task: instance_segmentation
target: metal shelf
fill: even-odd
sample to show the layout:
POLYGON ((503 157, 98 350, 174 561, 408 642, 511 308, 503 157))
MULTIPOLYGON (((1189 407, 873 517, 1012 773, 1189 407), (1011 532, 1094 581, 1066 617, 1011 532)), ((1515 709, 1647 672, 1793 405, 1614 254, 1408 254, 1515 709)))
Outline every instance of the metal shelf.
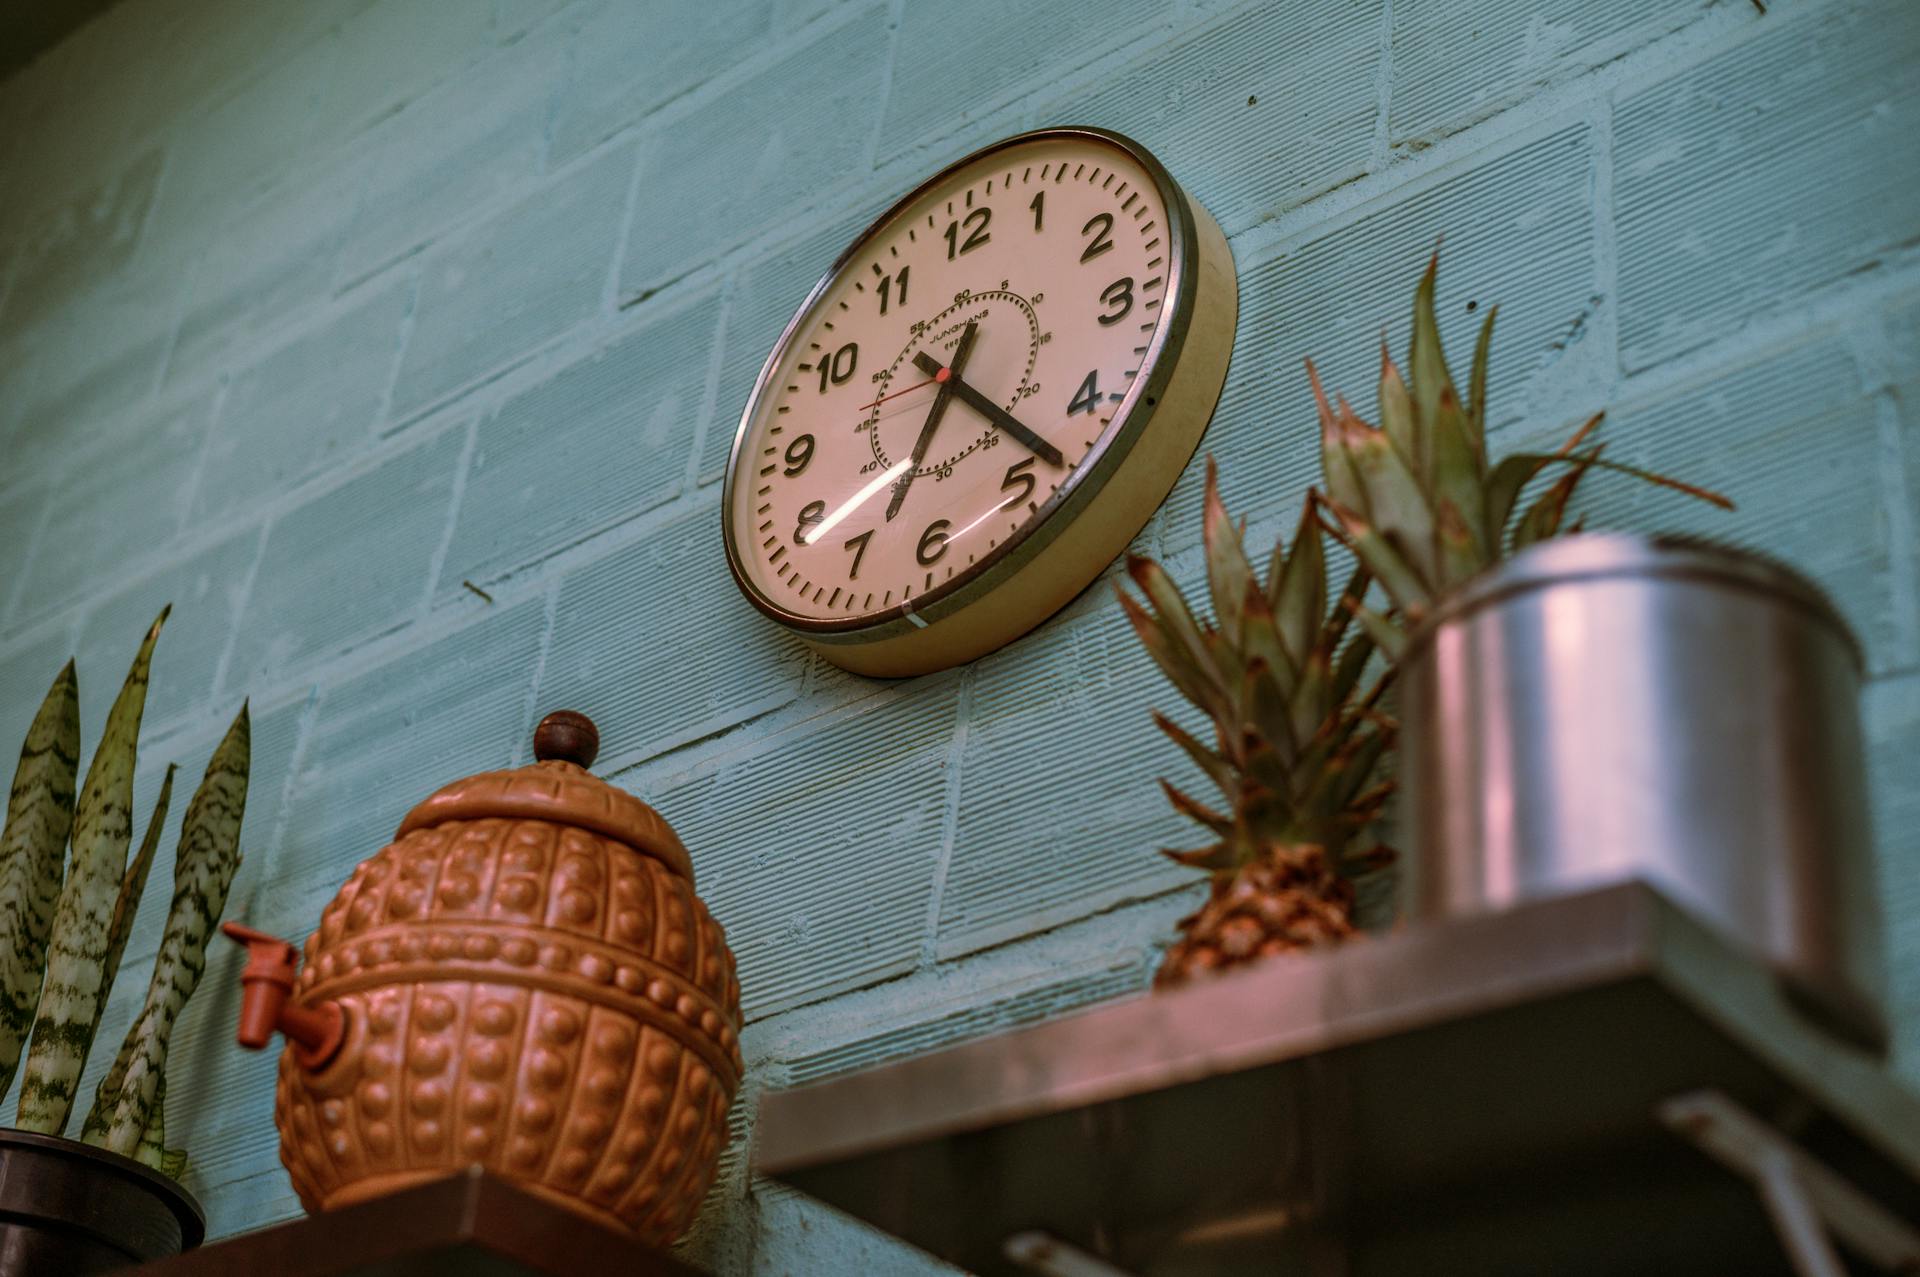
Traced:
POLYGON ((1883 1228, 1849 1231, 1883 1262, 1912 1238, 1901 1221, 1920 1221, 1920 1103, 1872 1056, 1826 1034, 1799 1015, 1765 969, 1641 884, 1624 884, 1501 913, 1422 927, 1119 1004, 761 1100, 755 1168, 978 1274, 1033 1272, 1004 1258, 1008 1237, 1036 1229, 1121 1271, 1151 1277, 1206 1273, 1793 1273, 1750 1170, 1755 1148, 1779 1151, 1883 1228))

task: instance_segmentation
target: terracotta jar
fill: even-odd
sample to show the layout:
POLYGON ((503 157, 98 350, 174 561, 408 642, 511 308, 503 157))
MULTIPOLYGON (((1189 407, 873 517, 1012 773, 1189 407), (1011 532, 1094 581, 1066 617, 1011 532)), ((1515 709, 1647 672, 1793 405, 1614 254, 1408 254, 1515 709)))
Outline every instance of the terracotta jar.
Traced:
POLYGON ((230 923, 228 933, 250 946, 239 1041, 263 1047, 276 1027, 290 1039, 280 1058, 275 1112, 283 1161, 310 1213, 349 1204, 477 1163, 577 1212, 665 1244, 685 1230, 709 1184, 728 1133, 726 1115, 740 1080, 738 980, 722 930, 695 895, 690 857, 671 828, 647 805, 589 774, 598 734, 584 716, 562 710, 536 729, 533 766, 477 775, 442 788, 408 813, 391 844, 361 864, 322 915, 296 979, 292 946, 230 923))

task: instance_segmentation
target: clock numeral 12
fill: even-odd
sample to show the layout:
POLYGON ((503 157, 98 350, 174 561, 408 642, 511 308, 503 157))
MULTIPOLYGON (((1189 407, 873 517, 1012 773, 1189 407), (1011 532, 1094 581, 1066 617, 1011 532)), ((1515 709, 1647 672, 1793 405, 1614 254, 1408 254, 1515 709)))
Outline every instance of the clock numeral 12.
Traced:
POLYGON ((986 244, 991 239, 987 229, 991 219, 990 209, 981 206, 968 213, 963 220, 969 232, 963 242, 958 239, 962 221, 951 222, 944 233, 948 243, 948 260, 986 244))

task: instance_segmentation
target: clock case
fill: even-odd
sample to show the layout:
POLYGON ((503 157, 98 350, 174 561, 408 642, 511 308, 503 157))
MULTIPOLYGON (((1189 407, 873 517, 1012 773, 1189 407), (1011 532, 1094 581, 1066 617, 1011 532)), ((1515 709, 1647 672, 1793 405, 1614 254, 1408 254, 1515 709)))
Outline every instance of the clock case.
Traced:
POLYGON ((723 534, 729 568, 748 601, 839 667, 871 676, 900 677, 939 670, 977 658, 1027 633, 1073 599, 1123 551, 1162 503, 1194 453, 1215 408, 1226 374, 1238 312, 1237 284, 1230 249, 1217 223, 1142 145, 1119 133, 1094 127, 1051 127, 1018 134, 969 154, 926 179, 874 220, 829 267, 790 320, 763 366, 737 426, 722 490, 723 534), (997 152, 1050 140, 1093 141, 1122 150, 1152 178, 1166 212, 1168 253, 1168 316, 1155 330, 1137 376, 1094 449, 1019 532, 924 597, 860 617, 824 619, 795 614, 759 589, 739 559, 732 499, 747 433, 789 347, 827 289, 878 234, 931 189, 997 152))

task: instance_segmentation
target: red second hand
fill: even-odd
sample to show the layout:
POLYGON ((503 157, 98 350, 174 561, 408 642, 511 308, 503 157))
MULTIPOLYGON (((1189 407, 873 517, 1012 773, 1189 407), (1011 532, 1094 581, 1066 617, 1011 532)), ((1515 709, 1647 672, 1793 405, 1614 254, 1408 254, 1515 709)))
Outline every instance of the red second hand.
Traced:
POLYGON ((859 411, 864 411, 874 408, 891 400, 944 379, 937 376, 884 396, 870 403, 859 406, 859 411))

